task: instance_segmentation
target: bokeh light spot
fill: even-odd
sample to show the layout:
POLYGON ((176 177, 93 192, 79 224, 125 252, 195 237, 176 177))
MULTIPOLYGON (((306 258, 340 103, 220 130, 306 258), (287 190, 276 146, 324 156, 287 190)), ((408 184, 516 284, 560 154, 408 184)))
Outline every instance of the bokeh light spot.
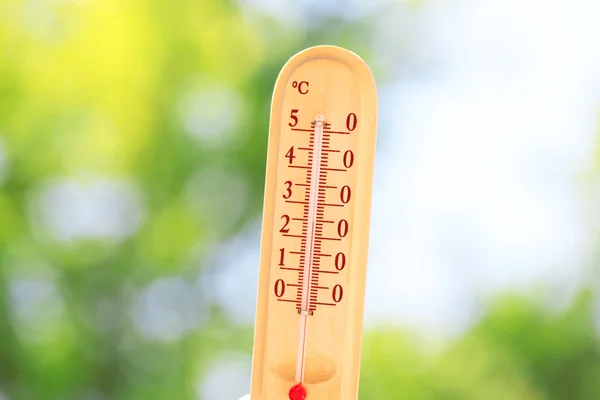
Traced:
POLYGON ((157 279, 142 290, 135 301, 130 314, 137 330, 147 338, 167 342, 178 340, 187 333, 202 326, 208 315, 196 288, 179 277, 166 277, 157 279))
POLYGON ((62 241, 73 241, 79 239, 104 239, 123 240, 134 233, 142 219, 142 207, 140 197, 136 189, 130 184, 126 182, 102 177, 93 177, 87 180, 72 178, 63 178, 50 183, 42 188, 36 203, 36 214, 43 229, 55 238, 62 241))
MULTIPOLYGON (((52 274, 44 273, 42 274, 31 274, 20 276, 16 275, 10 282, 8 290, 11 312, 18 328, 16 332, 26 341, 37 344, 47 343, 57 338, 62 331, 66 316, 66 311, 64 301, 58 289, 52 274)), ((49 268, 43 270, 49 272, 49 268)))
POLYGON ((235 129, 239 122, 243 106, 243 100, 238 92, 227 86, 214 83, 203 83, 199 80, 191 91, 184 95, 181 102, 179 111, 186 131, 200 142, 202 146, 214 149, 224 148, 233 144, 234 140, 240 137, 244 132, 239 129, 235 129))
POLYGON ((207 253, 203 261, 205 268, 202 278, 203 289, 212 300, 220 306, 233 324, 240 326, 253 326, 256 308, 256 285, 258 281, 258 270, 260 247, 261 219, 253 221, 238 234, 228 240, 213 246, 207 253))
POLYGON ((191 206, 198 217, 204 221, 207 229, 213 230, 208 235, 218 237, 238 222, 245 212, 249 191, 246 181, 240 174, 233 170, 220 165, 210 165, 201 170, 192 177, 187 185, 187 196, 191 206))
POLYGON ((251 360, 247 355, 233 353, 222 357, 209 366, 208 372, 204 376, 197 386, 197 400, 203 400, 207 399, 214 400, 227 400, 238 399, 250 391, 250 382, 251 360))

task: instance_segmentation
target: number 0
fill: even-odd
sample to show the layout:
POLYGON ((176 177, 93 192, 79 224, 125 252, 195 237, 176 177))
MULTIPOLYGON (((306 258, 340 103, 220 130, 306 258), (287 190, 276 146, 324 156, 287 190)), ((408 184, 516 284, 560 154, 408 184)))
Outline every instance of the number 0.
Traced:
POLYGON ((332 298, 334 302, 338 303, 342 300, 343 296, 343 289, 341 285, 338 284, 334 286, 332 294, 332 298))
POLYGON ((346 185, 342 187, 340 194, 340 198, 343 204, 344 203, 345 204, 349 202, 351 197, 351 190, 349 186, 347 185, 346 185))
POLYGON ((347 116, 346 123, 346 128, 350 131, 352 131, 356 128, 357 124, 357 118, 356 114, 352 113, 351 113, 347 116))
POLYGON ((340 252, 335 257, 335 268, 339 271, 343 270, 345 268, 346 262, 346 257, 344 253, 340 252))
POLYGON ((285 292, 285 283, 282 279, 278 279, 275 283, 274 290, 275 295, 279 298, 283 296, 285 292))
POLYGON ((347 234, 349 229, 349 225, 347 221, 344 219, 343 219, 339 221, 337 230, 340 237, 345 237, 347 234))
POLYGON ((353 165, 354 161, 354 155, 352 151, 350 150, 348 150, 344 153, 343 158, 343 163, 346 168, 350 168, 353 165))

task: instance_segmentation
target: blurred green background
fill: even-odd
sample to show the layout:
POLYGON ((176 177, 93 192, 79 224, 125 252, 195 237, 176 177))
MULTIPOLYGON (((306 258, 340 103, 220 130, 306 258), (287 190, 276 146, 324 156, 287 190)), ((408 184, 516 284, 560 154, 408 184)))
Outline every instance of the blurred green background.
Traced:
MULTIPOLYGON (((198 399, 203 400, 236 400, 248 390, 253 323, 240 323, 214 298, 214 279, 224 262, 214 261, 224 254, 235 256, 239 248, 227 242, 259 221, 262 203, 270 98, 277 73, 290 56, 311 45, 335 44, 356 52, 369 63, 381 89, 399 76, 411 80, 405 66, 414 62, 407 48, 419 47, 419 39, 402 30, 421 17, 427 2, 376 2, 379 6, 367 7, 365 2, 302 2, 286 9, 281 3, 220 1, 61 0, 0 0, 0 400, 198 399)), ((588 271, 587 282, 561 308, 549 308, 543 299, 555 297, 553 291, 539 297, 535 290, 495 295, 483 304, 475 321, 450 340, 427 340, 409 325, 392 320, 366 327, 361 380, 361 400, 558 399, 600 399, 600 343, 598 329, 594 245, 584 266, 574 261, 571 269, 588 271)), ((597 166, 591 158, 580 191, 594 193, 597 166)), ((386 124, 390 111, 383 114, 379 148, 397 133, 386 124)), ((394 269, 419 268, 388 260, 394 269)), ((249 292, 255 292, 256 280, 248 280, 249 292)), ((593 220, 594 201, 587 222, 593 220)))

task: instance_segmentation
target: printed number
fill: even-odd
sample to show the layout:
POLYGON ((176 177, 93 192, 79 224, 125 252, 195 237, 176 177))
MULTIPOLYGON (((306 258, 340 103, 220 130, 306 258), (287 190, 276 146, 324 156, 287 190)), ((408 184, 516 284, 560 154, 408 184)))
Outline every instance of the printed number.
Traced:
POLYGON ((351 190, 349 186, 346 185, 342 187, 340 194, 340 198, 343 204, 344 203, 345 204, 349 202, 351 197, 351 190))
POLYGON ((342 300, 343 296, 343 289, 341 285, 338 284, 334 286, 332 294, 332 298, 334 302, 338 303, 342 300))
POLYGON ((294 156, 294 148, 292 145, 288 151, 285 156, 286 157, 289 159, 289 164, 292 164, 294 158, 296 158, 296 156, 294 156))
POLYGON ((346 257, 344 253, 340 252, 335 257, 335 268, 339 271, 343 270, 345 267, 346 261, 346 257))
MULTIPOLYGON (((279 298, 283 296, 285 292, 285 283, 282 279, 278 279, 275 283, 274 289, 275 295, 279 298)), ((334 294, 335 292, 335 287, 334 289, 334 294)))
POLYGON ((285 223, 283 227, 280 230, 280 232, 284 233, 288 233, 289 232, 289 228, 286 228, 290 221, 290 217, 288 215, 284 215, 280 218, 285 219, 285 223))
POLYGON ((344 219, 343 219, 339 221, 337 230, 340 237, 345 237, 347 234, 349 229, 349 225, 347 221, 344 219))
POLYGON ((296 115, 295 114, 300 110, 296 109, 292 109, 291 111, 290 118, 292 121, 289 122, 289 126, 291 127, 295 127, 297 125, 298 121, 298 119, 296 115), (292 122, 293 120, 293 124, 292 122))
POLYGON ((284 262, 285 248, 281 248, 280 251, 280 261, 278 265, 280 266, 284 266, 284 262))
POLYGON ((285 199, 288 199, 292 196, 292 192, 291 187, 292 187, 292 183, 291 181, 287 181, 286 180, 285 185, 287 185, 286 189, 287 193, 283 195, 284 200, 285 199))
POLYGON ((356 128, 357 124, 357 118, 356 114, 352 113, 351 113, 347 116, 346 123, 346 128, 350 131, 352 131, 356 128))
POLYGON ((351 150, 347 150, 344 154, 343 159, 343 163, 346 168, 350 168, 353 165, 354 161, 354 155, 352 151, 351 150))

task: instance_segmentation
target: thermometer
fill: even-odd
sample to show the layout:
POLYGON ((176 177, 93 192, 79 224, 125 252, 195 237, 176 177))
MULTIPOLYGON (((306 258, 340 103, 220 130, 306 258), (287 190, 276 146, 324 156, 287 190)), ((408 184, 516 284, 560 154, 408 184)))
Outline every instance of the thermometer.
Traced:
POLYGON ((357 55, 343 48, 331 46, 319 46, 306 49, 293 56, 280 71, 272 99, 264 199, 257 306, 252 368, 251 400, 357 400, 358 390, 366 275, 377 120, 377 94, 374 79, 368 67, 357 55))

